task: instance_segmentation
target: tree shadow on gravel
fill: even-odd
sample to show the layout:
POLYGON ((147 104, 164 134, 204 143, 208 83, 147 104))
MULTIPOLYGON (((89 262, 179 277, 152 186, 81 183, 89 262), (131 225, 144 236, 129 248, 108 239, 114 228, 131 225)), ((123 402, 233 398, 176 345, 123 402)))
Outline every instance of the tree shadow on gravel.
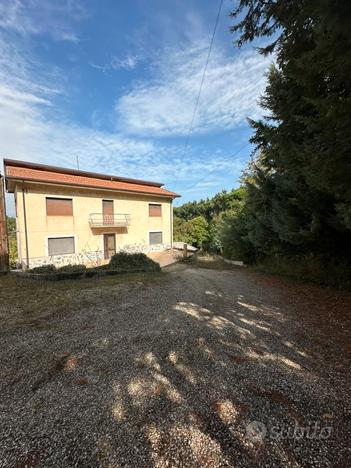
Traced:
MULTIPOLYGON (((290 295, 279 289, 260 290, 260 284, 250 278, 246 292, 231 287, 237 273, 227 272, 222 277, 204 277, 202 290, 192 290, 188 284, 199 274, 191 270, 186 280, 176 278, 180 287, 175 293, 172 284, 134 286, 115 296, 98 297, 74 321, 80 333, 73 328, 73 320, 60 325, 59 333, 66 337, 66 351, 76 364, 71 368, 60 367, 54 378, 42 379, 29 400, 26 393, 20 421, 7 435, 16 454, 24 446, 28 447, 27 453, 39 453, 35 459, 38 466, 114 466, 149 467, 179 466, 192 467, 245 466, 305 466, 310 459, 321 466, 342 466, 346 456, 347 440, 345 406, 347 387, 346 365, 343 359, 343 346, 347 343, 345 328, 341 325, 331 333, 332 323, 318 304, 313 305, 304 294, 290 295), (282 438, 276 439, 247 431, 247 425, 255 420, 263 423, 269 432, 273 426, 291 429, 296 425, 305 426, 314 421, 333 426, 333 435, 327 440, 282 438), (334 367, 338 359, 340 370, 334 367)), ((16 459, 19 464, 26 460, 26 453, 16 459)), ((7 417, 14 417, 10 406, 7 417)), ((344 324, 344 318, 338 317, 339 323, 344 324)))
POLYGON ((323 413, 328 410, 322 382, 318 382, 324 357, 314 346, 309 346, 308 337, 301 332, 301 324, 295 324, 296 315, 287 315, 280 306, 272 306, 241 295, 234 298, 208 289, 206 305, 179 300, 173 307, 172 328, 162 330, 160 337, 140 347, 149 351, 132 354, 128 360, 135 363, 135 375, 121 386, 117 406, 123 409, 124 418, 118 422, 123 426, 131 421, 142 431, 144 443, 148 440, 149 458, 155 466, 256 466, 268 459, 273 466, 299 465, 305 462, 306 452, 319 451, 320 462, 326 462, 326 456, 339 458, 337 444, 326 441, 304 440, 297 444, 295 440, 283 439, 278 441, 259 438, 251 440, 246 431, 247 423, 258 420, 268 428, 273 425, 292 429, 295 425, 306 426, 313 420, 326 424, 331 422, 323 420, 323 413))

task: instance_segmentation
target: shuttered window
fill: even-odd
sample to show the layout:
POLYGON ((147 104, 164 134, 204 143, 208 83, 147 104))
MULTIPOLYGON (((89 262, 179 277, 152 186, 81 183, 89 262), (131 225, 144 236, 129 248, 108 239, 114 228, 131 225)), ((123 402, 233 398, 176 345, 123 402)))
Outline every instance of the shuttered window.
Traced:
POLYGON ((62 237, 58 238, 49 238, 48 241, 48 254, 49 256, 58 255, 71 254, 75 253, 75 246, 74 237, 62 237))
POLYGON ((163 239, 162 232, 150 232, 149 235, 149 241, 150 245, 158 244, 162 244, 163 239))
POLYGON ((149 204, 149 217, 161 217, 162 215, 162 208, 161 204, 149 204))
POLYGON ((46 210, 47 216, 73 216, 73 206, 72 199, 56 198, 47 197, 46 200, 46 210))

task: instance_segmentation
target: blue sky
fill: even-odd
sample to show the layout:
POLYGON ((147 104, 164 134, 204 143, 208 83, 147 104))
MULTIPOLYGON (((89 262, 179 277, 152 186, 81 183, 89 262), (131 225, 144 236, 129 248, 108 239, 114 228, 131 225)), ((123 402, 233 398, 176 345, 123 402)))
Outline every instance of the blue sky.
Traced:
MULTIPOLYGON (((250 45, 238 50, 233 45, 234 36, 228 32, 231 21, 227 14, 235 7, 236 1, 225 0, 220 19, 189 144, 185 151, 185 142, 191 120, 219 4, 213 0, 133 0, 125 1, 69 0, 2 0, 0 4, 0 156, 74 168, 78 156, 81 169, 160 181, 183 196, 177 203, 214 195, 219 191, 237 186, 241 172, 246 166, 251 149, 247 142, 251 133, 246 117, 257 118, 261 112, 256 102, 265 87, 265 72, 272 59, 262 57, 250 45)), ((8 213, 13 215, 13 202, 8 197, 8 213)))

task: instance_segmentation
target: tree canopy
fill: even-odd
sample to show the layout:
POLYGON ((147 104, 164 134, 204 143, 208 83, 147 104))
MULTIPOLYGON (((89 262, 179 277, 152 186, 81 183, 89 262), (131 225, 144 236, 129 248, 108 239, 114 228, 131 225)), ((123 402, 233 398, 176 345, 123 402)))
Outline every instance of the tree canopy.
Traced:
POLYGON ((268 38, 268 43, 259 50, 263 54, 275 53, 276 63, 267 73, 268 84, 260 102, 266 116, 258 121, 249 120, 254 131, 251 141, 255 146, 252 161, 243 178, 248 194, 245 210, 240 219, 233 222, 226 234, 227 242, 245 244, 251 260, 278 254, 283 255, 300 255, 305 253, 351 259, 351 68, 351 5, 349 1, 321 0, 241 0, 237 9, 232 12, 233 19, 238 21, 231 30, 241 34, 235 43, 239 46, 263 37, 268 38))
POLYGON ((174 239, 177 241, 183 241, 198 247, 205 247, 215 251, 221 251, 221 230, 225 218, 231 214, 238 212, 242 206, 245 195, 245 188, 239 188, 228 191, 223 191, 217 194, 212 198, 208 198, 205 200, 195 201, 186 203, 179 207, 174 208, 174 239))

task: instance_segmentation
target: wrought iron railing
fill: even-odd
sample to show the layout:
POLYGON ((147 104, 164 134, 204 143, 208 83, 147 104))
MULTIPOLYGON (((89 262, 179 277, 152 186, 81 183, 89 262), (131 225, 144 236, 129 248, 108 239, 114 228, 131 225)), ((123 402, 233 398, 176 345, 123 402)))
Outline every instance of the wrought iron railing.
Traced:
POLYGON ((128 227, 130 224, 130 214, 125 214, 117 213, 119 214, 108 215, 101 213, 91 213, 89 216, 89 223, 91 227, 128 227))

